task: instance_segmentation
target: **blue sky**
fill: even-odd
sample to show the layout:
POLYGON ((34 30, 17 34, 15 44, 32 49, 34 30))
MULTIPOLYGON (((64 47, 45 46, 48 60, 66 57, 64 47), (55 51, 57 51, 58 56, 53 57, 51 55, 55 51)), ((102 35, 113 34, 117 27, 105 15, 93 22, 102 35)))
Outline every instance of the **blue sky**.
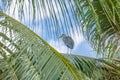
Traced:
MULTIPOLYGON (((25 14, 24 15, 24 20, 23 18, 22 23, 29 27, 31 29, 41 37, 44 39, 52 46, 58 51, 61 53, 67 53, 67 48, 64 44, 62 40, 58 38, 60 35, 64 33, 65 34, 70 36, 74 39, 75 45, 74 49, 72 50, 72 54, 83 55, 81 56, 95 57, 96 55, 96 54, 92 49, 88 43, 84 38, 80 32, 80 25, 77 25, 75 20, 76 20, 72 10, 70 8, 72 7, 68 4, 67 0, 65 1, 67 2, 65 2, 67 10, 64 9, 63 12, 65 12, 63 15, 60 5, 56 2, 52 1, 53 6, 54 6, 53 10, 49 10, 49 7, 52 5, 45 4, 46 8, 47 7, 45 11, 43 7, 44 6, 39 5, 37 8, 40 10, 35 13, 39 15, 35 18, 34 24, 32 21, 32 18, 30 17, 28 17, 28 13, 31 17, 33 14, 33 12, 32 8, 29 7, 32 5, 28 5, 28 2, 25 3, 26 7, 24 9, 25 14), (55 15, 56 13, 56 17, 55 20, 54 20, 52 15, 54 11, 55 15), (50 28, 50 27, 54 27, 55 28, 50 28), (53 21, 57 20, 56 21, 56 22, 53 21), (39 14, 40 11, 40 16, 39 14), (55 35, 50 35, 53 34, 55 35)), ((14 0, 13 0, 12 7, 11 5, 11 10, 9 11, 8 9, 7 13, 12 16, 18 20, 19 20, 18 16, 20 16, 18 12, 18 8, 12 8, 16 5, 15 4, 14 0), (16 12, 12 13, 14 9, 14 11, 16 12)), ((0 8, 2 8, 1 6, 3 5, 0 5, 0 8)))

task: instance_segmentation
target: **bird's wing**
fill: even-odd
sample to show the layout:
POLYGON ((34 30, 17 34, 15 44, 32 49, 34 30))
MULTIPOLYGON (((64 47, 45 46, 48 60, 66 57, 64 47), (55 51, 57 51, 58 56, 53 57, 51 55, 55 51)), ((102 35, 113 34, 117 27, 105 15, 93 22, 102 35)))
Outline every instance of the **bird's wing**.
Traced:
POLYGON ((74 42, 72 38, 68 36, 67 36, 65 40, 65 45, 70 48, 73 49, 74 47, 74 42))

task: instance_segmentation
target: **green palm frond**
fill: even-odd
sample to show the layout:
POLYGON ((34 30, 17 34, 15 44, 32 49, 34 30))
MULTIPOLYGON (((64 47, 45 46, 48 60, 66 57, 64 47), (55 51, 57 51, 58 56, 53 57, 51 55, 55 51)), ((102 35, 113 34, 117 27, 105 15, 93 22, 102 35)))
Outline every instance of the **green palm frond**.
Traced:
POLYGON ((119 63, 120 65, 120 61, 119 59, 115 59, 109 60, 111 59, 97 58, 99 59, 87 57, 76 55, 64 55, 73 65, 74 63, 74 66, 79 70, 77 71, 82 71, 84 74, 90 78, 90 80, 118 80, 120 79, 119 75, 120 77, 120 67, 119 63))
POLYGON ((105 56, 112 57, 116 57, 116 53, 118 53, 120 49, 119 48, 119 42, 120 36, 119 38, 120 28, 120 13, 119 9, 120 7, 119 3, 120 3, 118 0, 106 0, 108 1, 104 0, 83 0, 85 1, 80 0, 78 1, 76 0, 76 4, 78 4, 78 6, 76 10, 77 10, 78 18, 80 15, 82 19, 79 21, 81 21, 83 25, 82 24, 82 29, 84 33, 87 37, 87 38, 91 43, 94 48, 95 49, 99 52, 97 53, 102 53, 104 57, 105 56))
POLYGON ((104 72, 101 68, 100 69, 98 65, 102 63, 103 62, 101 62, 98 60, 94 58, 91 58, 77 55, 65 55, 66 58, 73 64, 74 64, 74 66, 79 70, 77 71, 81 71, 87 76, 91 79, 95 79, 96 80, 100 79, 103 75, 101 74, 104 72))
POLYGON ((45 41, 30 30, 23 25, 17 21, 13 19, 5 14, 1 12, 0 13, 0 52, 0 56, 3 61, 4 59, 4 63, 2 64, 1 62, 1 66, 6 65, 5 69, 1 70, 4 72, 0 75, 0 79, 19 80, 19 79, 24 80, 36 80, 40 79, 45 80, 47 79, 52 80, 57 80, 61 79, 63 80, 67 79, 72 80, 80 80, 78 79, 84 80, 85 75, 81 72, 80 71, 78 72, 76 68, 61 54, 60 54, 54 49, 48 45, 45 41))

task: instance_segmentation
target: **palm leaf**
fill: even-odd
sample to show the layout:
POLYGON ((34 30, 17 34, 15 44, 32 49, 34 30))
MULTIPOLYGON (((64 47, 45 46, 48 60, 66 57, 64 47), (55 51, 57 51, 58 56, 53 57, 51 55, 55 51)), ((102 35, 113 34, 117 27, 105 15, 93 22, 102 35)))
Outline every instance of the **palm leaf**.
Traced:
POLYGON ((103 75, 101 74, 104 72, 103 69, 102 69, 97 65, 103 64, 101 63, 105 64, 104 63, 99 61, 99 59, 98 59, 87 57, 76 55, 65 55, 66 58, 73 64, 74 64, 74 66, 79 70, 77 71, 81 71, 87 76, 91 79, 99 80, 103 75))
MULTIPOLYGON (((2 69, 3 73, 0 75, 0 79, 5 80, 3 79, 16 80, 20 80, 18 79, 25 80, 36 80, 40 79, 45 80, 47 79, 52 80, 60 80, 58 79, 66 80, 64 79, 75 80, 84 79, 85 75, 79 71, 78 73, 77 69, 70 63, 70 61, 65 58, 62 54, 60 54, 54 49, 48 45, 45 41, 30 30, 23 25, 17 21, 13 19, 5 14, 1 12, 0 13, 0 20, 1 18, 0 25, 0 50, 1 58, 4 62, 3 64, 6 65, 5 69, 2 69)), ((2 64, 0 65, 3 66, 2 64)))
POLYGON ((76 9, 78 14, 78 18, 80 16, 83 18, 80 20, 84 22, 82 22, 83 26, 82 24, 82 29, 84 33, 87 37, 87 38, 91 43, 94 48, 94 49, 98 51, 98 53, 103 54, 104 58, 106 56, 110 58, 111 57, 117 57, 116 54, 117 53, 119 52, 119 35, 120 27, 119 29, 120 23, 119 25, 120 19, 119 2, 118 0, 97 0, 99 1, 91 0, 93 1, 89 0, 84 0, 86 1, 79 0, 81 1, 76 1, 76 2, 78 5, 78 7, 76 9), (80 6, 79 5, 82 5, 82 7, 80 6))
POLYGON ((87 57, 76 55, 64 55, 73 65, 74 63, 74 66, 78 69, 76 70, 81 71, 92 80, 118 80, 120 79, 119 75, 120 77, 120 64, 119 66, 120 61, 119 59, 115 59, 109 60, 111 59, 97 58, 99 59, 87 57))

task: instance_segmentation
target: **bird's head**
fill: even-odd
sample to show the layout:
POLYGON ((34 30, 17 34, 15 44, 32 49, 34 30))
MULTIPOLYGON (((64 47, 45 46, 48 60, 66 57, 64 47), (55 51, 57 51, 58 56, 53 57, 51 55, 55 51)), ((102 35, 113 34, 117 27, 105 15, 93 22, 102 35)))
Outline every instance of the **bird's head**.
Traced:
POLYGON ((65 38, 66 36, 67 35, 63 34, 58 38, 65 38))

